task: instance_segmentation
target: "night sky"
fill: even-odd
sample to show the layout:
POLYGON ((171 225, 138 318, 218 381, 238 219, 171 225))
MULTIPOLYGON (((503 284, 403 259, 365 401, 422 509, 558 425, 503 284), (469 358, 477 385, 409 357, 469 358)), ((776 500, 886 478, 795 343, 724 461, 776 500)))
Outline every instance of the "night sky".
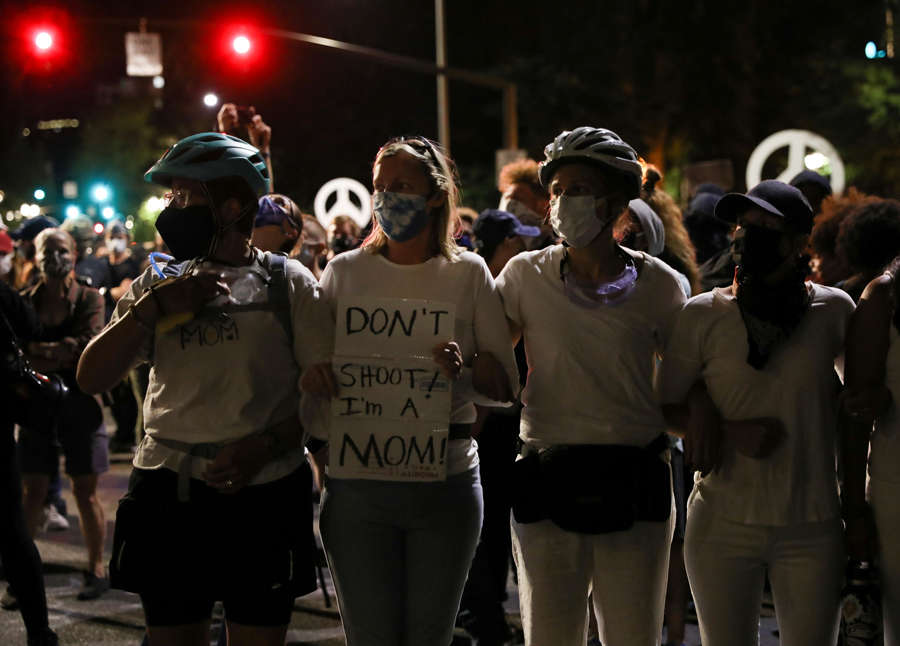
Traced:
MULTIPOLYGON (((219 2, 122 2, 82 0, 64 3, 64 13, 53 13, 51 4, 5 4, 3 115, 0 142, 5 152, 0 185, 14 200, 38 183, 54 185, 70 177, 85 183, 101 176, 122 185, 120 210, 131 211, 143 188, 134 180, 173 140, 213 125, 214 110, 202 106, 202 94, 211 89, 223 99, 254 106, 272 127, 276 187, 309 209, 317 187, 334 176, 351 176, 368 184, 371 161, 379 145, 393 135, 415 133, 437 137, 434 78, 310 45, 258 38, 253 62, 236 64, 222 46, 226 26, 240 22, 325 36, 423 59, 434 60, 434 4, 429 0, 363 0, 219 2), (136 31, 140 15, 163 37, 165 89, 154 95, 148 79, 135 79, 123 93, 125 31, 136 31), (64 24, 65 51, 48 66, 35 65, 27 51, 24 26, 37 15, 51 15, 64 24), (79 129, 22 138, 22 130, 45 118, 80 118, 79 129), (198 21, 197 27, 155 26, 154 21, 198 21), (134 20, 132 28, 108 23, 104 19, 134 20)), ((879 123, 877 99, 860 99, 860 80, 895 93, 894 61, 866 61, 862 50, 869 39, 884 45, 884 3, 880 1, 748 2, 544 2, 488 3, 471 0, 446 0, 448 64, 501 76, 519 83, 520 146, 534 156, 561 130, 587 124, 612 128, 665 171, 672 187, 685 164, 716 158, 731 159, 740 191, 746 160, 755 145, 768 134, 787 127, 815 130, 833 142, 844 157, 852 182, 871 190, 896 191, 898 180, 893 175, 900 133, 880 127, 899 109, 886 100, 888 114, 879 123)), ((494 205, 494 151, 502 146, 501 92, 450 81, 451 147, 462 172, 465 201, 478 209, 494 205)))

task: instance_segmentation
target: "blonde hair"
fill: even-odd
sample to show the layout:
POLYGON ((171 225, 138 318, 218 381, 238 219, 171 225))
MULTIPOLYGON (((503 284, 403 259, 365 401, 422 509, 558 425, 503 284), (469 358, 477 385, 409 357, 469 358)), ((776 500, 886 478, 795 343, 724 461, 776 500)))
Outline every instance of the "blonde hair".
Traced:
MULTIPOLYGON (((422 170, 429 178, 432 190, 443 192, 446 198, 434 217, 430 250, 432 255, 442 255, 450 261, 455 261, 460 251, 454 237, 458 224, 457 210, 460 203, 460 194, 458 176, 455 164, 440 145, 423 137, 403 137, 392 139, 379 149, 373 164, 373 170, 382 158, 395 155, 402 152, 417 160, 422 166, 422 170)), ((381 253, 387 244, 387 237, 377 221, 373 219, 372 231, 362 244, 362 248, 372 254, 381 253)))
POLYGON ((684 225, 681 211, 674 199, 663 190, 656 188, 657 183, 663 178, 660 172, 654 165, 646 164, 640 196, 662 220, 665 232, 665 247, 659 258, 686 276, 690 284, 692 294, 698 294, 701 288, 700 275, 696 260, 696 252, 684 225))

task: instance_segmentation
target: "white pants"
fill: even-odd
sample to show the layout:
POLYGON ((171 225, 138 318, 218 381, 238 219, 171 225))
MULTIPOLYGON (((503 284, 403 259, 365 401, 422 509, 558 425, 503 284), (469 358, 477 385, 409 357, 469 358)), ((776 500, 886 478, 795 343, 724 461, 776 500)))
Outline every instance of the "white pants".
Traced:
POLYGON ((839 517, 830 521, 782 526, 749 525, 730 521, 717 514, 705 502, 694 499, 689 503, 684 551, 685 564, 697 611, 703 646, 756 646, 759 642, 759 618, 765 573, 769 575, 782 644, 793 646, 828 646, 836 643, 839 618, 839 601, 845 562, 842 530, 839 517))
POLYGON ((882 592, 882 607, 884 619, 884 646, 900 646, 900 484, 873 478, 869 479, 869 499, 874 515, 877 532, 882 592))
POLYGON ((639 522, 626 531, 595 535, 578 534, 560 529, 549 520, 528 524, 512 523, 513 552, 517 566, 522 623, 527 646, 585 646, 587 638, 587 597, 592 591, 601 642, 615 646, 657 646, 661 637, 670 545, 674 529, 675 513, 674 508, 667 522, 639 522))

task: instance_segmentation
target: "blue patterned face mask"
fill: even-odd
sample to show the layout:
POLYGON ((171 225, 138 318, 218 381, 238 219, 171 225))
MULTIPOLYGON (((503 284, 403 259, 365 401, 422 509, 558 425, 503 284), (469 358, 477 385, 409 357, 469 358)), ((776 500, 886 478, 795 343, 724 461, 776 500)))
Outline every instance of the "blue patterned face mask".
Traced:
POLYGON ((429 217, 426 197, 419 195, 381 191, 374 194, 373 199, 373 213, 378 223, 387 236, 394 241, 401 242, 412 239, 422 231, 427 223, 429 217))

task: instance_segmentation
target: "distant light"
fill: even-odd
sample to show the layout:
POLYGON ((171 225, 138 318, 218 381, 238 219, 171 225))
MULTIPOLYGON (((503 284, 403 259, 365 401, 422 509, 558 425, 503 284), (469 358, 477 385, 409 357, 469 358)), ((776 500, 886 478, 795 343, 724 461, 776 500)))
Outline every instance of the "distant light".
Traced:
POLYGON ((98 235, 102 234, 105 228, 103 224, 98 222, 93 225, 93 229, 94 233, 98 235))
POLYGON ((165 80, 163 76, 158 75, 153 77, 152 82, 154 88, 158 89, 162 89, 165 85, 165 80))
POLYGON ((114 208, 110 206, 106 206, 101 210, 101 214, 104 219, 108 220, 114 217, 115 213, 114 208))
POLYGON ((1 190, 0 191, 0 203, 2 203, 5 197, 5 192, 1 190))
POLYGON ((33 194, 35 199, 38 200, 42 200, 46 197, 46 193, 42 188, 38 188, 34 190, 33 194))
POLYGON ((81 212, 79 207, 75 205, 68 205, 65 210, 65 216, 68 218, 74 218, 79 216, 81 212))
POLYGON ((203 98, 204 104, 208 107, 214 107, 218 104, 219 100, 216 94, 212 93, 207 93, 203 98))
POLYGON ((31 133, 31 132, 30 128, 26 128, 28 127, 24 128, 23 127, 22 134, 24 137, 28 137, 31 133))
POLYGON ((39 31, 35 36, 34 41, 35 45, 39 50, 46 51, 52 47, 53 43, 53 39, 50 33, 46 31, 39 31))
POLYGON ((20 205, 19 212, 21 215, 27 218, 32 218, 40 215, 40 205, 24 203, 20 205))
POLYGON ((22 203, 18 209, 19 213, 23 216, 27 216, 30 210, 30 205, 26 203, 22 203))
POLYGON ((829 163, 829 159, 823 154, 819 152, 814 152, 804 156, 804 163, 807 168, 814 171, 824 167, 829 163))
POLYGON ((165 206, 165 201, 161 198, 156 196, 152 196, 146 200, 146 209, 152 213, 156 213, 162 210, 165 206))
POLYGON ((124 227, 129 230, 133 229, 133 225, 134 226, 133 220, 126 220, 124 227))
POLYGON ((244 35, 239 35, 234 38, 232 42, 232 46, 235 52, 241 55, 248 53, 251 47, 251 43, 248 37, 244 35))
POLYGON ((110 193, 108 186, 102 185, 96 185, 92 190, 92 195, 95 201, 100 202, 104 202, 109 199, 110 193))
POLYGON ((876 58, 878 52, 876 43, 872 41, 868 41, 865 46, 865 55, 868 59, 872 59, 876 58))

